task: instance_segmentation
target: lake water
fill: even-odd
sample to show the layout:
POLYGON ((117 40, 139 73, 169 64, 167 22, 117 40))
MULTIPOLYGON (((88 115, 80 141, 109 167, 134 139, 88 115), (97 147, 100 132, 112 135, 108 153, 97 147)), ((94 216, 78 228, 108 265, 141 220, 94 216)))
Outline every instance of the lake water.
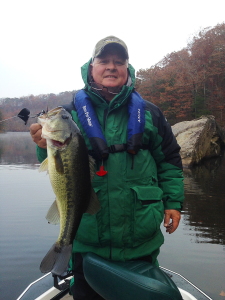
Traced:
MULTIPOLYGON (((39 164, 36 157, 35 146, 28 133, 9 133, 0 135, 0 300, 15 300, 30 283, 43 275, 39 270, 40 262, 58 236, 59 226, 49 225, 45 218, 46 213, 54 200, 54 195, 47 174, 38 172, 39 164)), ((220 159, 211 160, 206 164, 192 170, 185 170, 185 201, 180 225, 176 232, 171 235, 166 234, 164 228, 162 228, 165 235, 165 242, 161 249, 159 260, 160 265, 179 273, 195 284, 214 300, 224 299, 225 291, 225 160, 222 156, 220 159)))

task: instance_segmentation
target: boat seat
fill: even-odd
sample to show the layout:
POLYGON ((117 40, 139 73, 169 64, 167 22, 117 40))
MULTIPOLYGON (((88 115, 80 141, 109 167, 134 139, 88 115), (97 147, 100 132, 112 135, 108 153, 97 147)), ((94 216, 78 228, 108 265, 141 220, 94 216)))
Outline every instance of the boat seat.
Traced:
POLYGON ((182 297, 175 283, 161 269, 150 263, 143 261, 134 261, 118 262, 106 260, 92 253, 87 253, 83 259, 83 267, 85 278, 91 287, 106 300, 182 300, 182 297))

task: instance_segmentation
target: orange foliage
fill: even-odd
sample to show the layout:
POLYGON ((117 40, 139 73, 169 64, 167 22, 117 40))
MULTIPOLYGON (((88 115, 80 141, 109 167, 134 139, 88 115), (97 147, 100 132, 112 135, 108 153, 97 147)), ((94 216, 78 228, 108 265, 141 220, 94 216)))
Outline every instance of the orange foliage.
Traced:
POLYGON ((170 53, 154 66, 148 69, 137 71, 137 82, 136 89, 146 100, 150 101, 159 106, 171 123, 196 118, 204 114, 212 114, 216 116, 218 123, 225 125, 225 118, 223 121, 223 116, 225 116, 225 24, 223 23, 211 28, 207 28, 199 32, 186 47, 180 51, 170 53))

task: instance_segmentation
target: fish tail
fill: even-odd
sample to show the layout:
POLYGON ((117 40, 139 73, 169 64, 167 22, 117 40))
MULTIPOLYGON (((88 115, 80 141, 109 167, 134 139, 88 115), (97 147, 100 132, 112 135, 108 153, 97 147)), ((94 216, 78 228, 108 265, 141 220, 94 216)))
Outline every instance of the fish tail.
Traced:
POLYGON ((51 272, 56 275, 60 275, 64 273, 66 270, 68 266, 72 251, 72 244, 66 246, 60 247, 55 242, 46 255, 43 259, 40 265, 40 269, 42 273, 46 273, 51 272))

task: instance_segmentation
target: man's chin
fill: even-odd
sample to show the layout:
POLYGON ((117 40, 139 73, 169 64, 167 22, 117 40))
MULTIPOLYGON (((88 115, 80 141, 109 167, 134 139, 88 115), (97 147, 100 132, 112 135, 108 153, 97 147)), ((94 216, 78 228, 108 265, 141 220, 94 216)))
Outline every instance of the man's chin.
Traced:
POLYGON ((104 81, 103 86, 108 87, 113 87, 111 88, 118 87, 118 83, 114 80, 106 80, 108 81, 104 81))

